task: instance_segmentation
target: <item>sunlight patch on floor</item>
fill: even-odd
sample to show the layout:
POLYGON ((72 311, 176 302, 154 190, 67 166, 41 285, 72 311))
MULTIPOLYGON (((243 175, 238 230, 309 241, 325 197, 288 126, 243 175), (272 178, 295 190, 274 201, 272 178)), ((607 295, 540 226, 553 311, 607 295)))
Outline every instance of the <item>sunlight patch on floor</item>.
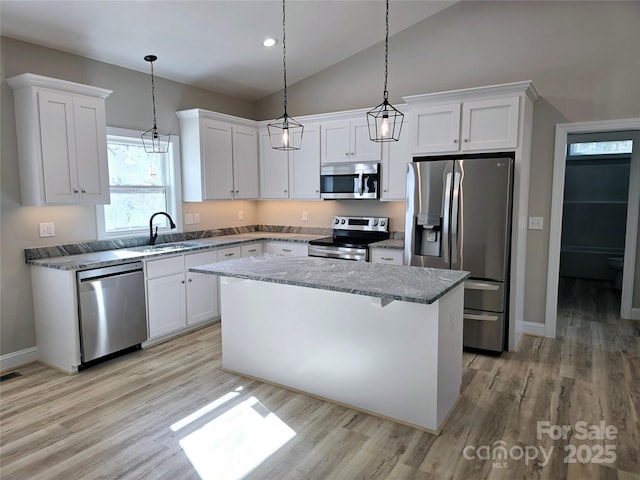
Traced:
MULTIPOLYGON (((202 480, 240 480, 297 434, 276 415, 263 406, 256 398, 252 396, 209 422, 201 428, 184 437, 179 443, 202 480)), ((224 399, 228 394, 218 400, 224 399)))

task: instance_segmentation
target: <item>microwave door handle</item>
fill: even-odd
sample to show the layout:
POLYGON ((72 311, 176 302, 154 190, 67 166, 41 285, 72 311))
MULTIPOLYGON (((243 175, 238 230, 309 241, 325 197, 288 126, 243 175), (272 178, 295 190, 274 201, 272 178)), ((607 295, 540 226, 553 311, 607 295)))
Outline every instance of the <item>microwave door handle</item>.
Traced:
POLYGON ((450 260, 449 255, 449 230, 450 208, 451 180, 451 173, 447 173, 445 183, 445 187, 443 197, 443 204, 444 208, 443 210, 442 233, 443 255, 443 259, 445 263, 449 263, 450 260))
POLYGON ((364 187, 363 177, 363 173, 361 170, 359 173, 359 195, 361 196, 363 195, 364 187))
POLYGON ((457 259, 459 247, 458 234, 458 222, 460 199, 461 194, 460 189, 460 184, 461 174, 457 171, 454 175, 453 198, 453 202, 451 220, 451 254, 452 264, 457 263, 457 259))

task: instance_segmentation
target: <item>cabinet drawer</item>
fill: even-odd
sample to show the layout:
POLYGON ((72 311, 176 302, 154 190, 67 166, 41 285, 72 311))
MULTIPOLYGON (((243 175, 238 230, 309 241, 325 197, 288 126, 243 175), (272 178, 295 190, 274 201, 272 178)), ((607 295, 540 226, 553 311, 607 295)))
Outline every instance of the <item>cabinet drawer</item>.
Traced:
POLYGON ((246 244, 241 246, 241 256, 243 257, 254 256, 258 256, 263 254, 263 247, 262 243, 258 243, 246 244))
POLYGON ((307 256, 308 252, 308 245, 305 243, 283 242, 268 242, 266 245, 266 250, 268 254, 271 254, 283 256, 307 256))
POLYGON ((189 254, 185 255, 185 269, 187 270, 192 267, 202 265, 213 263, 217 262, 217 251, 213 250, 204 252, 189 254))
POLYGON ((403 250, 390 249, 382 248, 373 248, 370 252, 370 262, 375 263, 380 263, 398 265, 403 265, 403 250))
POLYGON ((177 273, 184 273, 184 262, 183 255, 182 255, 147 261, 145 266, 146 278, 151 278, 169 275, 177 273))
POLYGON ((222 248, 217 251, 217 261, 221 261, 233 259, 241 258, 242 254, 240 245, 235 247, 222 248))

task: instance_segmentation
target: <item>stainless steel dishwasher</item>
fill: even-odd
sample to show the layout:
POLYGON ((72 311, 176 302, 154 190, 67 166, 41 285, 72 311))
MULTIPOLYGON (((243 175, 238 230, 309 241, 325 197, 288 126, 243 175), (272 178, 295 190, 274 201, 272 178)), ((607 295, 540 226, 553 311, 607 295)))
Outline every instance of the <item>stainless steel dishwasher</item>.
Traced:
POLYGON ((141 348, 141 343, 147 340, 146 312, 143 267, 142 262, 131 263, 77 272, 81 358, 80 370, 117 353, 141 348))

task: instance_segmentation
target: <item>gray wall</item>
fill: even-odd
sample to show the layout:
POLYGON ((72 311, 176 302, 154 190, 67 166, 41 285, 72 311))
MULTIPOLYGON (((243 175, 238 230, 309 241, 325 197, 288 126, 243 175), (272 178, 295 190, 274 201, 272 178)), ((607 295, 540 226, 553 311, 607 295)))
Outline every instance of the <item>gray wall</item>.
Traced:
MULTIPOLYGON (((561 123, 640 117, 640 56, 637 49, 640 44, 640 2, 539 2, 535 1, 513 2, 460 2, 459 3, 390 38, 389 89, 391 102, 401 103, 402 96, 532 79, 541 96, 534 106, 529 209, 529 215, 545 217, 545 230, 528 232, 525 321, 544 322, 547 268, 555 125, 561 123)), ((382 98, 383 44, 352 57, 288 88, 288 112, 293 116, 376 105, 382 98)), ((264 119, 280 114, 281 95, 275 95, 257 102, 257 118, 264 119)), ((636 269, 634 308, 640 307, 640 270, 636 269)), ((393 2, 389 18, 393 22, 393 2)))

